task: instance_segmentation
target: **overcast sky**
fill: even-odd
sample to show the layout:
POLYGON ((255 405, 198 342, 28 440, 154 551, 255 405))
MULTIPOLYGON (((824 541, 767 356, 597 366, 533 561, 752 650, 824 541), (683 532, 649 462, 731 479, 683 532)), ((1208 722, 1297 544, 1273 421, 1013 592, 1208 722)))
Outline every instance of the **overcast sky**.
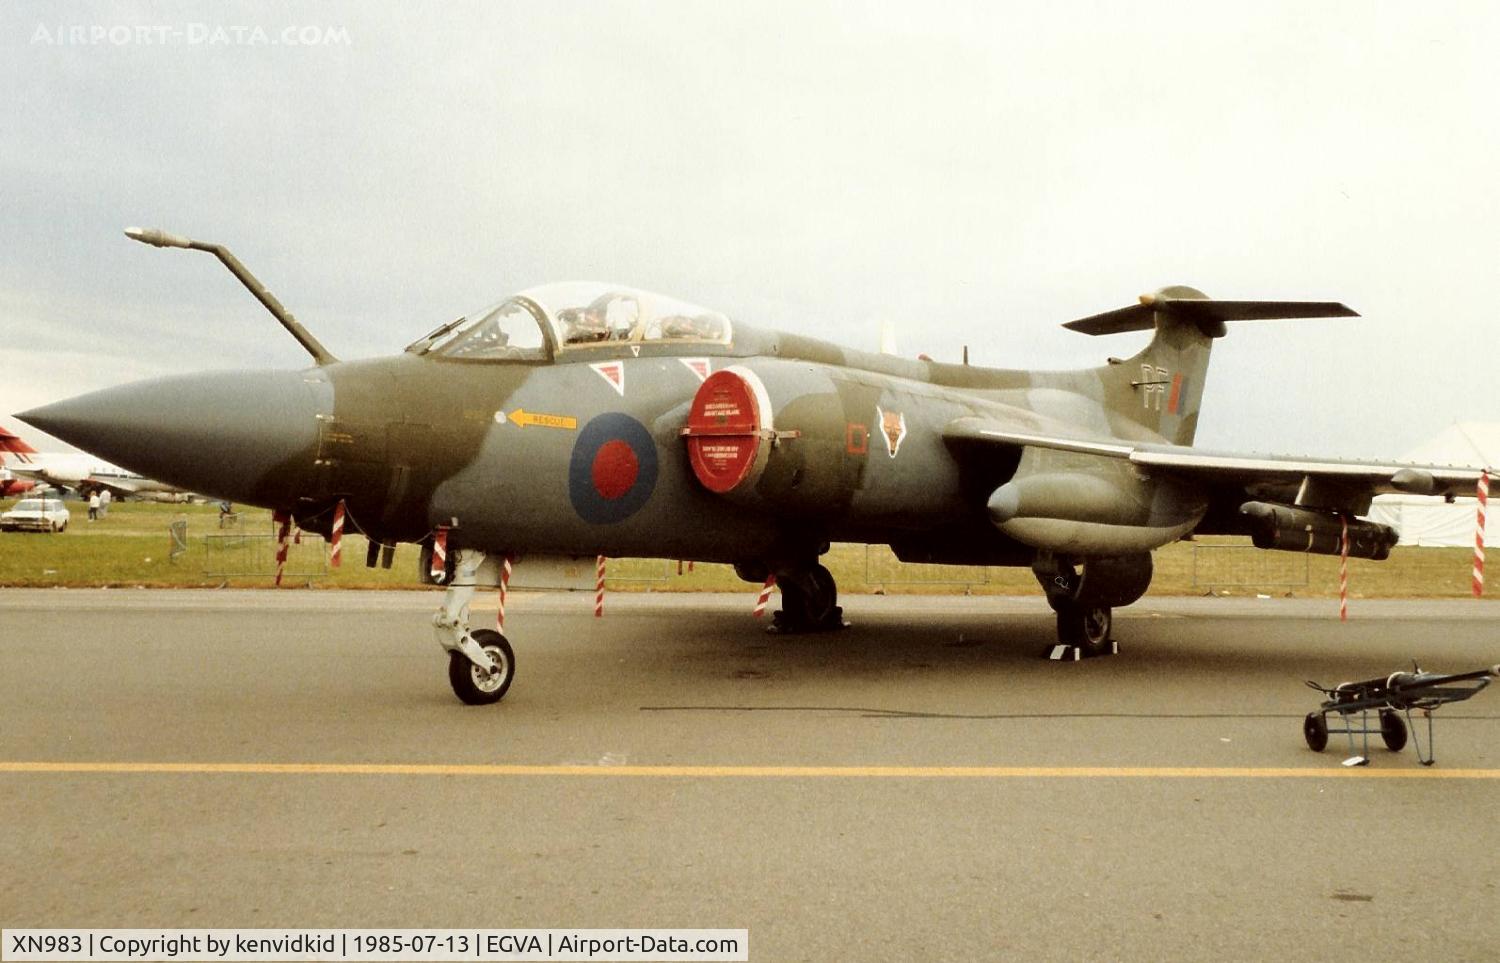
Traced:
POLYGON ((1082 367, 1135 350, 1143 335, 1091 340, 1057 327, 1167 284, 1188 283, 1221 298, 1343 299, 1363 318, 1238 325, 1214 350, 1198 443, 1210 448, 1355 456, 1394 456, 1458 419, 1500 420, 1495 361, 1500 152, 1500 6, 1489 4, 946 3, 901 13, 895 4, 750 3, 222 4, 64 4, 7 1, 0 23, 0 415, 136 378, 214 368, 303 366, 308 357, 209 255, 132 244, 120 230, 149 225, 228 245, 334 353, 346 358, 392 353, 430 327, 532 284, 585 277, 681 296, 743 320, 875 349, 882 321, 895 322, 900 351, 1006 367, 1082 367))

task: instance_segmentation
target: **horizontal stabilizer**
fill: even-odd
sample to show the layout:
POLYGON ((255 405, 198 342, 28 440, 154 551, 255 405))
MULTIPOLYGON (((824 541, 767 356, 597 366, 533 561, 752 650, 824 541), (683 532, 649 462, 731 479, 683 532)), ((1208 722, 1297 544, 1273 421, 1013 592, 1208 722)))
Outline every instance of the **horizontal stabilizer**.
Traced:
POLYGON ((1234 321, 1358 316, 1357 312, 1339 302, 1283 301, 1234 301, 1158 295, 1143 296, 1140 304, 1099 314, 1063 324, 1068 329, 1094 336, 1153 329, 1157 311, 1175 315, 1194 323, 1209 337, 1223 336, 1225 322, 1234 321))

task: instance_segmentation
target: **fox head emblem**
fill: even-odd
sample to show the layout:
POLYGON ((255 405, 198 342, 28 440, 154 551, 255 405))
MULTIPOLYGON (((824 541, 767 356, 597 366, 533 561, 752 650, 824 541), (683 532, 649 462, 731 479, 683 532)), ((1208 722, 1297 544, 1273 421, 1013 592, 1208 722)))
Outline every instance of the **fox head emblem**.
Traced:
POLYGON ((896 458, 899 448, 907 433, 904 413, 893 411, 885 411, 877 405, 877 414, 882 433, 886 440, 888 453, 891 458, 896 458))

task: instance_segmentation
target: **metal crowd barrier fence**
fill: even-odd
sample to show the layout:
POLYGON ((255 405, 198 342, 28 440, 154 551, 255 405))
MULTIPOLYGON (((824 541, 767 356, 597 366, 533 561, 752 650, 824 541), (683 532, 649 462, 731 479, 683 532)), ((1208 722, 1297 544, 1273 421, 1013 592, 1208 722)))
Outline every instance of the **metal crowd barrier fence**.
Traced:
POLYGON ((1194 589, 1211 592, 1223 589, 1242 589, 1257 588, 1289 590, 1308 586, 1310 578, 1310 557, 1304 553, 1262 550, 1248 545, 1217 545, 1194 543, 1192 557, 1192 582, 1194 589))
MULTIPOLYGON (((277 545, 275 535, 235 532, 226 534, 207 534, 200 541, 203 572, 208 577, 274 578, 277 569, 276 556, 277 545)), ((300 544, 289 544, 284 580, 309 581, 329 574, 325 543, 321 537, 304 533, 300 544)))

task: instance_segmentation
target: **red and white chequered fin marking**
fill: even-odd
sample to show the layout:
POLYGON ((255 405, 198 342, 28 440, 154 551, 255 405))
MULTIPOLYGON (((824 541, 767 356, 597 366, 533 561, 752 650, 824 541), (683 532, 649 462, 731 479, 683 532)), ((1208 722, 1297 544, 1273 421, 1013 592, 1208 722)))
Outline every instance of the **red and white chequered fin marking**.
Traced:
POLYGON ((276 511, 273 515, 273 523, 278 526, 277 539, 275 586, 279 587, 282 583, 285 568, 288 555, 291 524, 291 519, 289 515, 276 511))
POLYGON ((763 617, 771 594, 776 582, 776 578, 773 572, 767 578, 758 596, 757 601, 753 610, 753 617, 758 619, 763 617))
POLYGON ((709 358, 678 358, 679 362, 689 369, 701 383, 706 380, 711 373, 711 363, 709 358))
POLYGON ((1341 537, 1341 554, 1339 584, 1340 598, 1339 612, 1341 621, 1348 621, 1347 599, 1349 543, 1347 516, 1340 514, 1342 530, 1341 537))
POLYGON ((445 578, 446 572, 447 546, 448 530, 447 526, 440 526, 434 531, 433 542, 433 548, 430 567, 430 576, 436 581, 441 582, 445 578))
POLYGON ((505 613, 508 591, 508 585, 511 577, 513 565, 511 557, 507 555, 502 559, 501 578, 499 587, 497 621, 497 631, 504 632, 505 613))
POLYGON ((1472 573, 1472 591, 1475 598, 1482 597, 1484 584, 1484 543, 1486 524, 1487 501, 1489 486, 1489 472, 1485 468, 1478 479, 1476 494, 1477 500, 1477 517, 1474 558, 1472 573))
POLYGON ((605 380, 623 397, 625 393, 625 378, 623 361, 614 361, 590 364, 589 366, 605 380))
POLYGON ((594 613, 595 618, 602 618, 605 587, 606 557, 600 554, 597 558, 596 595, 594 613))
POLYGON ((342 540, 346 511, 345 503, 342 499, 336 506, 331 525, 329 557, 329 565, 336 568, 341 566, 342 540))

